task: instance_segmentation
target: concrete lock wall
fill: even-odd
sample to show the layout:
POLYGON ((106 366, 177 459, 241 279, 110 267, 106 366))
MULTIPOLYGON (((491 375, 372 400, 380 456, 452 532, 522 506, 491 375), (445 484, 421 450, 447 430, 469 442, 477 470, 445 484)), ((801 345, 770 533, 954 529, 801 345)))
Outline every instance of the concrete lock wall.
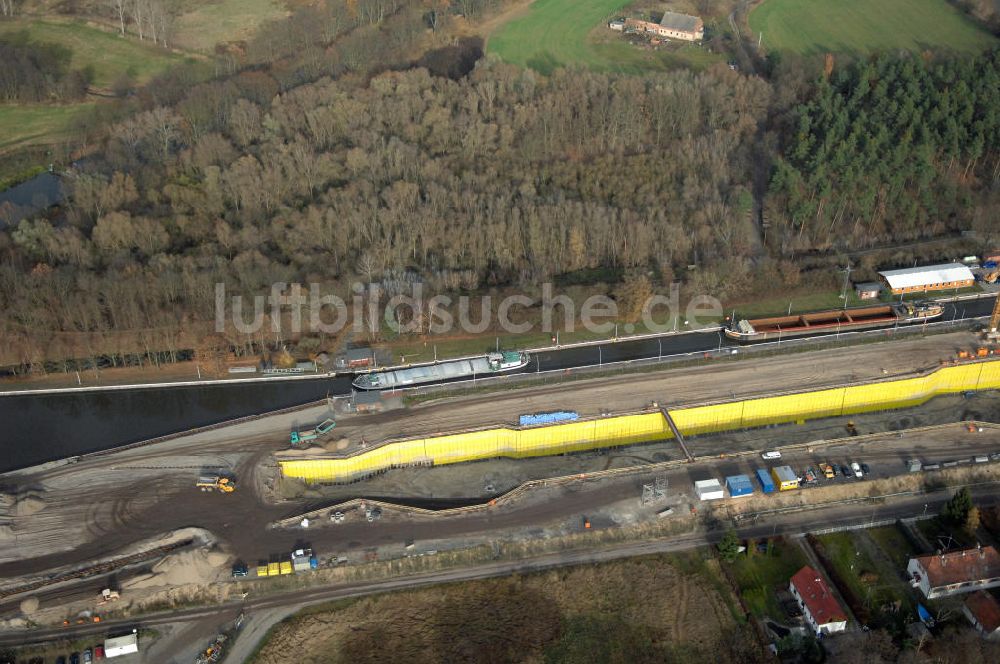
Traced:
MULTIPOLYGON (((395 467, 452 464, 500 457, 523 458, 597 449, 668 439, 673 437, 662 413, 655 411, 525 428, 502 427, 396 441, 340 458, 280 461, 285 476, 320 482, 347 482, 395 467)), ((936 395, 976 390, 1000 388, 1000 362, 993 361, 946 367, 918 377, 672 410, 671 415, 682 435, 693 435, 914 406, 925 402, 936 395)))

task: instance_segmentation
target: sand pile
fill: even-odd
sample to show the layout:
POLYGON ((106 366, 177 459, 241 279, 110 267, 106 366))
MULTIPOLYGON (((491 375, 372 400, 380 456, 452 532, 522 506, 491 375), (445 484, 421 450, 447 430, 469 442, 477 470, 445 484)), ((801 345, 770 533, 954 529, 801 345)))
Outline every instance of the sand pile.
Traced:
POLYGON ((33 515, 37 513, 46 507, 45 501, 40 497, 34 494, 29 494, 19 497, 13 507, 14 515, 18 517, 25 517, 33 515))
POLYGON ((219 551, 212 551, 202 548, 169 555, 155 565, 149 574, 133 579, 123 584, 124 588, 145 588, 209 583, 216 579, 229 560, 229 556, 219 551))
POLYGON ((28 597, 20 602, 20 610, 22 614, 29 617, 33 614, 38 611, 40 604, 38 598, 34 597, 28 597))
POLYGON ((324 448, 328 451, 338 451, 346 449, 350 445, 350 440, 343 436, 342 438, 325 442, 322 446, 324 448))
POLYGON ((313 446, 305 448, 297 448, 293 456, 304 455, 320 455, 325 454, 326 450, 321 446, 313 446))

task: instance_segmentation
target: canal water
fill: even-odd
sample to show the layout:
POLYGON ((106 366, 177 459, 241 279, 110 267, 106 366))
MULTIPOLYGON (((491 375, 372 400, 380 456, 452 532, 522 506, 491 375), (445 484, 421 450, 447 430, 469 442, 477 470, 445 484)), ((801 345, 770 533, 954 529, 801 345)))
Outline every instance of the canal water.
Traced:
MULTIPOLYGON (((343 376, 331 379, 268 381, 197 387, 175 387, 0 397, 0 473, 65 457, 102 450, 194 428, 350 393, 350 378, 343 376)), ((565 369, 596 364, 657 357, 663 355, 710 350, 719 346, 719 336, 714 332, 665 337, 659 344, 655 338, 565 349, 532 355, 532 362, 524 371, 565 369)))
POLYGON ((45 172, 27 181, 0 192, 0 228, 16 225, 21 220, 36 213, 47 209, 63 200, 65 194, 63 182, 60 177, 50 172, 45 172))

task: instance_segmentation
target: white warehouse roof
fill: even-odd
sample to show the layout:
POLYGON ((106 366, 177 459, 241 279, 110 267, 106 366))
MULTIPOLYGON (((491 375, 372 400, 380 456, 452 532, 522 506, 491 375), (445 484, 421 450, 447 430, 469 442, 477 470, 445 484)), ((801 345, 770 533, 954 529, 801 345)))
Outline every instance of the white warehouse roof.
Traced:
POLYGON ((970 281, 974 279, 974 275, 967 266, 959 263, 948 263, 950 264, 933 265, 879 272, 892 289, 913 288, 937 284, 970 281))

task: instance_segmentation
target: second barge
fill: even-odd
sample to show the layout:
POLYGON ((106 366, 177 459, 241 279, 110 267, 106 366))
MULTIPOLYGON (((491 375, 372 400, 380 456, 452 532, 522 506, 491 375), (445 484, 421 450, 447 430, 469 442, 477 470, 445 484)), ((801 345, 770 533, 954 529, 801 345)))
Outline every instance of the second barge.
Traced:
POLYGON ((766 318, 734 320, 725 330, 726 337, 742 342, 764 341, 826 333, 843 332, 889 327, 899 324, 920 323, 940 317, 943 313, 943 306, 935 302, 916 302, 846 309, 830 310, 804 314, 766 318))

